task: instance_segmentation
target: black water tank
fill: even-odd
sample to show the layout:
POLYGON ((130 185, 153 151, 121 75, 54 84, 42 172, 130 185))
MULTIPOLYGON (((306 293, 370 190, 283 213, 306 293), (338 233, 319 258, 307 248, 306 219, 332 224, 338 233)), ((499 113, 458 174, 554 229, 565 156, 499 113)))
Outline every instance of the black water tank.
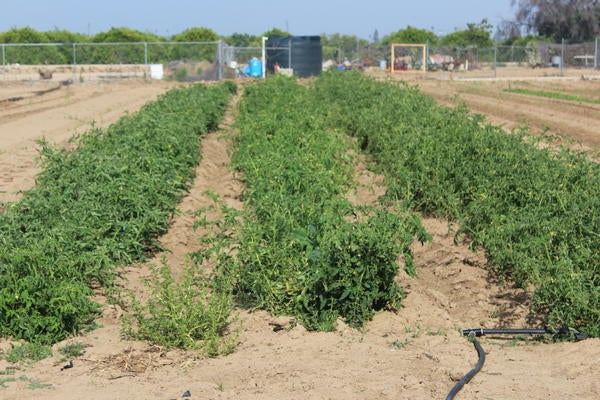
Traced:
POLYGON ((274 67, 276 63, 282 68, 292 68, 295 76, 303 78, 318 75, 322 69, 322 61, 323 55, 320 36, 270 36, 267 41, 266 46, 267 63, 266 67, 270 72, 274 72, 274 67))

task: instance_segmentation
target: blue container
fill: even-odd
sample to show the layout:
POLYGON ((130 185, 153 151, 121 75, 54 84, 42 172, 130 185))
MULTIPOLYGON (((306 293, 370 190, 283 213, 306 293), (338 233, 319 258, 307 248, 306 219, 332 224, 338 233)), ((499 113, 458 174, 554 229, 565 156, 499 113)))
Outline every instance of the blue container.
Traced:
POLYGON ((262 77, 262 62, 260 59, 256 58, 252 58, 249 63, 250 72, 250 76, 253 77, 262 77))

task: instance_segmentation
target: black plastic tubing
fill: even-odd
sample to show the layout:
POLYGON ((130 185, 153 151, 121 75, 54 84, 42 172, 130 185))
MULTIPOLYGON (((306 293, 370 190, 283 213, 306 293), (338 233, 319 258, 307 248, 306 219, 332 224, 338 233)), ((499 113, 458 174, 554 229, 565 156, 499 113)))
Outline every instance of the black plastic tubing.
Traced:
POLYGON ((489 329, 477 328, 475 329, 467 329, 462 331, 463 335, 471 337, 478 354, 479 359, 475 367, 470 371, 461 379, 457 383, 451 390, 445 400, 453 400, 456 394, 480 371, 484 364, 485 360, 485 353, 482 347, 475 337, 498 334, 517 335, 531 334, 532 335, 541 334, 564 335, 572 335, 577 340, 582 340, 588 337, 575 330, 559 329, 561 330, 537 329, 489 329))

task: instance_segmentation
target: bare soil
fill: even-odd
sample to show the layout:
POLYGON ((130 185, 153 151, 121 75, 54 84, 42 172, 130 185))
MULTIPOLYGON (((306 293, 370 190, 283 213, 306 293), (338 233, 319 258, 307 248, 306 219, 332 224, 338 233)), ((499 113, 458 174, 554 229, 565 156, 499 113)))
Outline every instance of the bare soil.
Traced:
MULTIPOLYGON (((310 333, 286 317, 274 317, 262 311, 239 310, 239 345, 233 354, 212 360, 191 352, 167 351, 144 342, 122 340, 119 319, 123 312, 118 306, 106 305, 97 330, 54 346, 54 356, 33 365, 13 365, 0 359, 0 398, 8 400, 45 399, 182 399, 187 390, 193 399, 419 399, 444 398, 457 380, 473 367, 478 357, 472 345, 459 332, 459 328, 538 327, 539 322, 528 314, 529 293, 497 281, 485 270, 485 255, 453 240, 455 227, 443 221, 425 217, 424 224, 434 239, 429 245, 414 244, 418 276, 397 275, 399 283, 408 292, 402 308, 396 312, 381 312, 361 331, 348 328, 342 322, 334 333, 310 333), (73 359, 73 368, 60 370, 68 362, 57 353, 57 348, 69 342, 82 342, 88 346, 83 356, 73 359), (286 329, 275 332, 273 323, 286 329)), ((59 144, 67 144, 68 138, 87 129, 93 119, 99 125, 107 125, 128 111, 133 111, 172 86, 164 83, 138 81, 100 84, 76 84, 37 96, 36 92, 51 88, 43 83, 0 84, 0 201, 14 201, 20 196, 16 191, 30 189, 35 183, 35 140, 43 137, 59 144), (4 101, 18 96, 24 99, 4 101)), ((591 339, 575 343, 544 343, 539 341, 486 338, 481 341, 488 357, 482 371, 458 394, 457 399, 599 399, 600 339, 591 339)), ((218 194, 232 207, 240 208, 240 185, 228 167, 233 109, 229 111, 221 130, 202 139, 202 158, 194 184, 172 222, 170 231, 160 240, 171 252, 157 255, 150 263, 125 267, 126 287, 143 292, 142 279, 148 275, 148 265, 166 256, 175 272, 181 271, 187 253, 197 248, 198 234, 192 228, 195 210, 210 204, 207 188, 218 194)), ((382 191, 381 178, 365 169, 363 161, 357 166, 358 189, 349 195, 353 202, 371 204, 382 191)), ((553 104, 562 117, 556 120, 568 126, 571 120, 586 118, 595 126, 581 137, 592 142, 599 133, 597 117, 553 104)), ((424 91, 434 92, 439 100, 451 104, 453 93, 464 87, 452 82, 423 82, 424 91)), ((500 117, 507 123, 520 124, 521 100, 516 100, 512 115, 508 106, 500 117)), ((8 350, 13 343, 0 338, 0 349, 8 350)), ((484 100, 496 97, 483 93, 484 100)), ((100 291, 96 299, 104 301, 100 291)))
POLYGON ((469 81, 454 80, 450 81, 430 80, 418 80, 417 83, 421 90, 435 98, 440 104, 451 106, 465 104, 472 112, 485 115, 488 122, 502 126, 508 131, 525 127, 533 134, 556 135, 555 142, 568 145, 578 150, 597 152, 600 147, 600 104, 557 99, 508 92, 504 89, 523 89, 562 93, 600 101, 600 79, 578 79, 574 80, 554 79, 536 79, 528 80, 523 78, 519 80, 491 80, 469 81))

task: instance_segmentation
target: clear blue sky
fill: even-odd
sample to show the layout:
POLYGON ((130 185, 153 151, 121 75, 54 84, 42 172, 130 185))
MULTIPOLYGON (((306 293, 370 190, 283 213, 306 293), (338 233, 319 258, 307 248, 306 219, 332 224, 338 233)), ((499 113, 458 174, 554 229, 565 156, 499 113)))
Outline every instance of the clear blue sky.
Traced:
POLYGON ((367 40, 377 28, 380 38, 409 25, 434 31, 438 35, 447 34, 457 29, 464 29, 467 22, 477 22, 486 17, 495 27, 503 19, 511 19, 514 13, 509 0, 478 0, 430 1, 426 0, 394 1, 309 0, 279 1, 255 0, 216 0, 210 1, 194 0, 155 1, 121 0, 5 0, 0 8, 0 31, 28 26, 41 31, 63 29, 75 32, 94 34, 115 27, 127 27, 164 36, 170 36, 191 27, 207 27, 222 35, 229 35, 235 32, 258 35, 272 28, 288 29, 294 35, 312 35, 324 33, 339 33, 355 35, 367 40))

